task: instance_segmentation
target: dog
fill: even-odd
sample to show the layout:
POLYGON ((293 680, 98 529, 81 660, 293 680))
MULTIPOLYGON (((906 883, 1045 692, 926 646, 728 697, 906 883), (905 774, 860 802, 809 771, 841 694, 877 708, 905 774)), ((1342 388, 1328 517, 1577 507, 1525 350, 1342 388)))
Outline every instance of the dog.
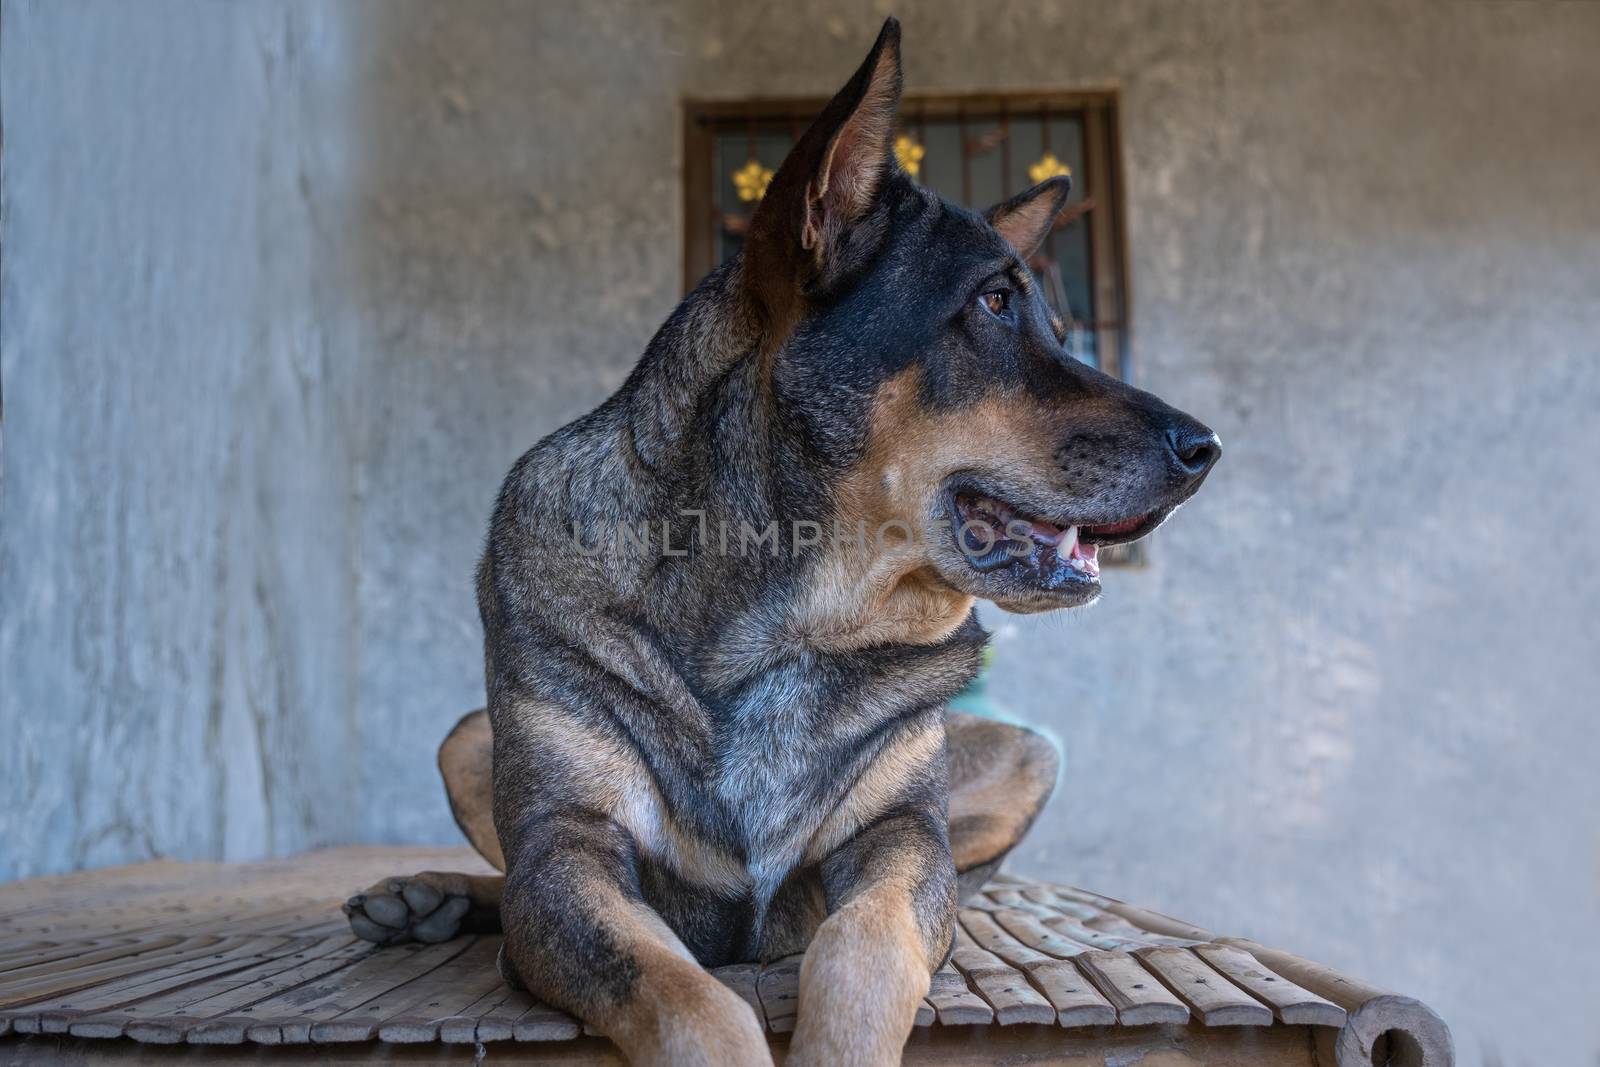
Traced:
POLYGON ((485 638, 487 708, 461 721, 439 751, 451 807, 469 840, 504 877, 430 872, 384 880, 345 905, 356 934, 382 943, 503 929, 502 975, 613 1039, 633 1063, 747 1065, 772 1061, 753 1010, 704 968, 804 952, 790 1064, 896 1064, 931 976, 950 953, 959 899, 982 884, 1047 800, 1058 770, 1054 747, 1030 730, 947 712, 944 705, 975 677, 986 637, 973 608, 979 598, 1019 613, 1085 606, 1099 595, 1098 548, 1144 537, 1196 491, 1221 454, 1217 436, 1193 418, 1068 356, 1065 324, 1050 311, 1025 265, 1066 204, 1070 180, 1057 176, 978 216, 913 184, 891 150, 901 86, 899 24, 889 19, 861 67, 794 146, 754 212, 742 252, 707 276, 663 325, 622 387, 595 410, 548 436, 518 460, 498 494, 476 585, 485 638))

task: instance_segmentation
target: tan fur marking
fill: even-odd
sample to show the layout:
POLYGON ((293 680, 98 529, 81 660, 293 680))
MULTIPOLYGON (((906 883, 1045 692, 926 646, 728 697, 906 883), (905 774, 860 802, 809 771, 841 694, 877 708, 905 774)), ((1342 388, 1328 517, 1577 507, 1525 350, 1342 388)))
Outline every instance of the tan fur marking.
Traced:
POLYGON ((579 795, 586 797, 591 809, 603 813, 631 833, 644 853, 697 884, 736 892, 750 886, 750 876, 732 855, 705 842, 678 825, 642 762, 625 744, 601 732, 588 730, 568 716, 535 706, 525 713, 519 727, 526 742, 562 761, 579 795))
POLYGON ((670 953, 641 951, 635 956, 641 968, 641 978, 626 1011, 612 1020, 595 1020, 596 1027, 610 1036, 626 1051, 630 1063, 671 1067, 690 1063, 724 1067, 742 1067, 771 1062, 764 1034, 751 1006, 694 962, 675 959, 670 953))
POLYGON ((848 902, 821 925, 801 965, 797 1027, 787 1064, 895 1064, 914 1023, 918 1005, 929 989, 932 965, 919 934, 912 909, 910 885, 892 881, 874 886, 848 902))
POLYGON ((1055 788, 1060 758, 1050 741, 1028 729, 959 712, 947 715, 948 761, 950 778, 949 817, 950 843, 957 871, 969 870, 1003 855, 1018 843, 1055 788))
POLYGON ((1054 226, 1056 219, 1066 202, 1066 191, 1071 186, 1053 179, 1034 187, 1006 205, 1000 205, 991 211, 988 217, 990 224, 1025 259, 1034 254, 1054 226))
MULTIPOLYGON (((938 538, 924 527, 938 510, 936 496, 948 476, 962 469, 986 470, 1047 493, 1051 487, 1039 484, 1039 472, 1053 470, 1056 413, 1021 393, 996 394, 954 412, 929 412, 920 401, 920 369, 911 368, 882 386, 874 402, 865 457, 840 487, 835 522, 849 543, 833 546, 791 619, 796 639, 828 651, 846 651, 883 643, 931 644, 949 635, 967 616, 975 599, 941 580, 928 542, 938 538), (916 543, 908 550, 896 542, 902 522, 916 532, 916 543), (866 529, 863 548, 853 543, 854 531, 866 529)), ((831 527, 823 540, 831 544, 831 527)))
POLYGON ((438 762, 452 812, 469 841, 488 862, 498 870, 505 871, 504 856, 493 821, 492 778, 492 729, 486 711, 480 709, 464 717, 445 739, 438 752, 438 762))
POLYGON ((1010 275, 1013 281, 1023 295, 1031 295, 1035 288, 1033 275, 1029 271, 1022 269, 1012 269, 1010 275))

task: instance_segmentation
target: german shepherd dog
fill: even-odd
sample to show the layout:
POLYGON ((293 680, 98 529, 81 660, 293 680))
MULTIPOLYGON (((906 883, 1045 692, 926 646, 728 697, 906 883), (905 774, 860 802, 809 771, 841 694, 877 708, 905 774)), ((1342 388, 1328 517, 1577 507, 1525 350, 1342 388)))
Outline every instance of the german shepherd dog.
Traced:
POLYGON ((634 1063, 747 1065, 771 1061, 753 1010, 703 968, 804 952, 791 1064, 896 1064, 931 976, 950 952, 960 893, 982 883, 1046 801, 1057 774, 1054 748, 1030 731, 946 712, 945 703, 975 677, 986 636, 973 610, 979 597, 1020 613, 1086 605, 1099 594, 1097 549, 1145 536, 1196 490, 1221 453, 1215 435, 1188 415, 1074 360, 1026 265, 1067 200, 1069 180, 1055 177, 978 216, 914 184, 897 166, 891 147, 901 86, 898 23, 889 19, 861 67, 792 149, 756 209, 741 254, 713 271, 666 321, 623 386, 597 409, 545 438, 514 465, 497 499, 476 585, 486 640, 487 710, 464 718, 439 752, 453 811, 471 841, 503 878, 432 872, 385 880, 346 904, 355 933, 381 943, 503 928, 502 974, 611 1037, 634 1063))

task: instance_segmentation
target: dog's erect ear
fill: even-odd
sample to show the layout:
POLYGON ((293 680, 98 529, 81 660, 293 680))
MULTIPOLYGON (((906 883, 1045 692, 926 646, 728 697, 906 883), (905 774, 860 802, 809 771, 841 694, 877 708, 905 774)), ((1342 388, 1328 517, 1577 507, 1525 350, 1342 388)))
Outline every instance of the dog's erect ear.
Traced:
POLYGON ((887 178, 896 166, 891 144, 901 92, 900 29, 897 19, 887 19, 872 49, 862 65, 797 142, 773 178, 752 219, 745 246, 747 266, 767 284, 776 273, 792 283, 825 268, 850 226, 869 213, 887 178))
POLYGON ((894 18, 887 19, 871 52, 851 80, 820 115, 784 165, 797 164, 793 178, 804 179, 801 248, 823 256, 842 231, 869 210, 894 162, 892 138, 902 87, 899 23, 894 18))
POLYGON ((1071 190, 1071 179, 1064 175, 1051 178, 990 209, 985 218, 1016 250, 1025 261, 1036 252, 1050 231, 1067 200, 1071 190))

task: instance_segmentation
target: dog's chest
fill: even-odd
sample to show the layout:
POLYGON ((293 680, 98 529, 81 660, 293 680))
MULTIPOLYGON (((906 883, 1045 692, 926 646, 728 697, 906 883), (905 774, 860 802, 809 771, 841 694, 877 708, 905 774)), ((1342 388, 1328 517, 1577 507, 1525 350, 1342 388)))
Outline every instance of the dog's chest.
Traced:
POLYGON ((736 850, 742 854, 758 898, 770 896, 780 882, 804 857, 809 840, 848 783, 839 780, 836 747, 820 737, 818 727, 822 714, 816 685, 797 668, 776 670, 749 688, 730 707, 717 732, 707 788, 716 807, 725 812, 726 826, 736 850))
POLYGON ((891 747, 916 708, 905 687, 889 678, 854 677, 842 688, 838 678, 799 662, 771 671, 726 707, 720 721, 704 789, 711 807, 721 814, 722 829, 734 851, 742 857, 758 905, 769 898, 796 868, 819 859, 837 843, 829 837, 841 808, 862 806, 854 794, 881 753, 891 747))

